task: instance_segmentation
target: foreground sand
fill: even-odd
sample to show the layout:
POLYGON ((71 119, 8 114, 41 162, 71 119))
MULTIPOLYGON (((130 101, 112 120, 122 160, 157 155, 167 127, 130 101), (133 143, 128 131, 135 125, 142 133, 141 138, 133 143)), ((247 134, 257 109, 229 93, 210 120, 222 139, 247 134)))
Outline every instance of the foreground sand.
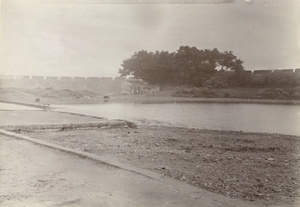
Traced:
POLYGON ((59 145, 84 151, 103 156, 108 155, 137 167, 154 171, 209 191, 235 198, 251 201, 258 206, 275 205, 296 206, 295 202, 299 201, 300 171, 300 137, 275 134, 237 132, 233 131, 224 131, 204 130, 174 127, 140 125, 136 128, 126 124, 122 126, 110 125, 80 129, 59 127, 59 124, 71 124, 107 122, 108 120, 87 116, 38 110, 40 111, 0 111, 2 119, 0 125, 10 125, 8 129, 34 138, 48 141, 59 145))
POLYGON ((165 177, 153 172, 146 172, 152 179, 142 174, 105 164, 100 161, 79 158, 73 154, 67 153, 28 142, 22 139, 18 139, 0 134, 0 155, 1 159, 0 166, 0 203, 1 207, 22 207, 26 206, 31 207, 97 207, 101 206, 106 207, 179 207, 210 207, 256 207, 249 202, 245 202, 235 199, 231 199, 224 196, 215 194, 181 182, 165 177))
POLYGON ((293 206, 294 202, 299 199, 300 171, 299 173, 300 159, 299 153, 300 137, 274 134, 251 133, 203 130, 160 126, 149 126, 143 125, 136 128, 107 128, 83 130, 63 130, 41 131, 23 131, 22 133, 38 139, 46 140, 64 146, 104 156, 109 154, 134 166, 151 170, 213 192, 235 198, 251 201, 259 206, 272 205, 284 205, 293 206))

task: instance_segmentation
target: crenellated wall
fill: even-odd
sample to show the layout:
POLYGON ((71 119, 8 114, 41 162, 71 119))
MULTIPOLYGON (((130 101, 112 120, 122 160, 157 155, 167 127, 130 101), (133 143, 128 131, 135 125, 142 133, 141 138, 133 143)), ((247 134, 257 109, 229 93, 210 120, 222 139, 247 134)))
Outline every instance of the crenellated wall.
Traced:
POLYGON ((295 70, 293 69, 275 69, 259 70, 253 70, 255 71, 248 70, 245 72, 249 73, 253 73, 251 74, 255 75, 270 74, 275 72, 276 73, 285 73, 285 74, 287 73, 291 74, 296 73, 300 73, 300 68, 296 68, 295 70))
POLYGON ((111 77, 65 77, 45 76, 47 77, 41 76, 0 76, 0 87, 3 88, 44 88, 42 89, 49 88, 59 89, 82 90, 87 90, 95 92, 102 94, 121 94, 121 84, 120 79, 116 78, 115 80, 111 77))
MULTIPOLYGON (((127 79, 124 77, 117 77, 113 79, 112 77, 67 77, 45 76, 20 76, 4 75, 0 75, 0 88, 44 88, 62 89, 79 90, 87 90, 95 92, 102 94, 121 94, 121 84, 127 79)), ((268 70, 256 70, 252 71, 248 70, 246 72, 254 75, 261 76, 264 74, 277 73, 285 73, 294 74, 300 77, 300 68, 294 69, 284 69, 276 70, 278 69, 268 70)))

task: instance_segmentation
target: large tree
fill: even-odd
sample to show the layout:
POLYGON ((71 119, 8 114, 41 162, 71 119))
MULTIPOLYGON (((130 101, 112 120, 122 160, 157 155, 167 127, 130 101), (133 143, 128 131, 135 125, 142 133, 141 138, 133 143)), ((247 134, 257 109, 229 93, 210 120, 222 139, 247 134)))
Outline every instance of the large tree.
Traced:
POLYGON ((129 58, 124 60, 118 72, 123 76, 133 76, 134 78, 138 78, 151 83, 170 84, 188 84, 197 86, 201 86, 204 82, 214 75, 218 70, 232 70, 236 72, 244 70, 242 64, 244 63, 239 59, 230 51, 220 52, 216 49, 208 49, 200 50, 195 47, 182 46, 175 52, 171 53, 164 51, 148 52, 143 50, 136 52, 129 58))

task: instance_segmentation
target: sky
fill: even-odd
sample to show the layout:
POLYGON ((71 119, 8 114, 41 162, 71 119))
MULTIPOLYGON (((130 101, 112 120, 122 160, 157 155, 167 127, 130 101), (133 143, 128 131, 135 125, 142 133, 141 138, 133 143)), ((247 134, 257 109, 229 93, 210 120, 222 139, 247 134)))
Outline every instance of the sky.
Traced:
POLYGON ((236 56, 244 61, 245 70, 278 69, 289 69, 300 68, 300 0, 236 0, 232 3, 202 4, 209 2, 216 2, 220 0, 189 0, 196 3, 185 4, 180 0, 176 0, 177 4, 169 1, 148 0, 149 4, 141 4, 127 3, 121 0, 115 0, 116 4, 104 4, 105 0, 1 0, 1 38, 0 75, 31 75, 54 76, 113 77, 118 76, 118 69, 121 68, 122 61, 141 50, 174 52, 181 46, 194 46, 200 49, 211 49, 216 48, 220 51, 233 51, 236 56))

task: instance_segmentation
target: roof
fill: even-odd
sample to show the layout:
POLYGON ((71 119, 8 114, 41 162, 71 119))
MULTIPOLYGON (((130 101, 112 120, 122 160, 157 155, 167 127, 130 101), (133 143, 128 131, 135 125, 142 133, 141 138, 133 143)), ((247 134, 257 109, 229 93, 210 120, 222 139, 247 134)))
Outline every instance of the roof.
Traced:
POLYGON ((137 79, 127 79, 126 81, 133 85, 139 86, 143 86, 152 87, 158 86, 159 85, 155 85, 149 84, 148 83, 141 81, 143 80, 137 79))
POLYGON ((145 83, 139 79, 127 79, 126 82, 130 83, 132 85, 140 86, 144 86, 147 84, 145 83))

